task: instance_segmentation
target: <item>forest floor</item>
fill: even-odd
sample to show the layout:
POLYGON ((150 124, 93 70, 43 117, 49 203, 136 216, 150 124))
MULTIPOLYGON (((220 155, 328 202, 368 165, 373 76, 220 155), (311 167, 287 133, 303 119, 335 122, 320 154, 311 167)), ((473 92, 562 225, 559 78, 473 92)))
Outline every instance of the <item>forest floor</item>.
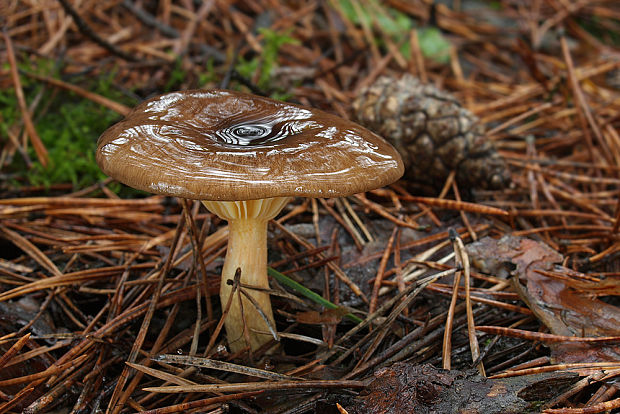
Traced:
POLYGON ((0 413, 194 412, 293 413, 509 412, 584 413, 620 412, 620 5, 616 0, 446 1, 418 0, 241 1, 7 0, 0 5, 0 178, 0 413), (269 271, 278 340, 254 352, 230 353, 220 322, 219 281, 228 233, 227 225, 198 203, 131 190, 101 173, 95 162, 96 138, 140 101, 167 91, 226 87, 321 109, 356 121, 382 135, 400 150, 408 169, 400 181, 384 188, 337 199, 294 199, 269 226, 269 271))

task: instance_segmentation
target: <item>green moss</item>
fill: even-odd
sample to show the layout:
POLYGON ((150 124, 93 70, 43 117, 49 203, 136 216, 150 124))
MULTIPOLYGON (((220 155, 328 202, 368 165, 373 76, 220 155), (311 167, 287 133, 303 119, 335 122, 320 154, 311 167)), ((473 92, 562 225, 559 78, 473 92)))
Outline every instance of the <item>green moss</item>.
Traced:
POLYGON ((266 28, 261 28, 257 30, 263 37, 263 49, 262 54, 248 59, 240 57, 238 62, 235 68, 240 75, 252 79, 258 70, 258 79, 257 86, 262 89, 271 89, 271 82, 273 70, 277 65, 279 52, 281 47, 286 44, 297 44, 298 40, 290 36, 288 32, 282 33, 266 28))
POLYGON ((418 29, 418 42, 423 55, 440 63, 448 63, 450 60, 450 52, 451 44, 445 37, 438 28, 432 27, 428 27, 426 28, 418 29))
POLYGON ((182 58, 177 58, 164 86, 163 92, 171 92, 177 90, 183 83, 187 78, 187 74, 182 65, 182 58))
POLYGON ((201 88, 214 83, 218 80, 218 76, 215 67, 215 63, 213 58, 208 58, 206 62, 205 67, 203 72, 199 73, 198 78, 198 86, 201 88))
MULTIPOLYGON (((120 119, 120 115, 102 106, 68 91, 53 88, 26 76, 21 76, 23 88, 28 105, 41 92, 41 101, 34 113, 35 127, 49 154, 49 164, 45 168, 38 160, 31 145, 28 149, 28 153, 33 163, 29 169, 22 157, 16 153, 11 164, 4 171, 14 176, 13 185, 40 185, 49 186, 60 183, 72 183, 75 188, 86 186, 105 178, 95 162, 96 139, 108 126, 120 119)), ((136 103, 113 86, 114 72, 104 76, 92 78, 73 78, 71 82, 115 101, 131 105, 136 103)), ((0 90, 0 113, 3 121, 0 125, 0 133, 6 137, 8 127, 19 122, 20 114, 14 89, 0 90)), ((21 69, 38 73, 48 76, 54 76, 48 61, 40 61, 31 65, 22 65, 21 69)))
MULTIPOLYGON (((408 60, 411 56, 410 31, 416 27, 416 22, 406 14, 388 6, 382 4, 376 0, 368 0, 367 7, 360 7, 358 12, 350 0, 339 0, 332 2, 346 19, 357 25, 366 25, 380 31, 383 35, 387 35, 395 44, 400 45, 400 51, 408 60)), ((437 27, 425 27, 423 28, 416 28, 420 49, 424 56, 439 63, 449 63, 451 44, 437 27)), ((375 42, 380 46, 385 46, 382 36, 377 36, 375 42)))

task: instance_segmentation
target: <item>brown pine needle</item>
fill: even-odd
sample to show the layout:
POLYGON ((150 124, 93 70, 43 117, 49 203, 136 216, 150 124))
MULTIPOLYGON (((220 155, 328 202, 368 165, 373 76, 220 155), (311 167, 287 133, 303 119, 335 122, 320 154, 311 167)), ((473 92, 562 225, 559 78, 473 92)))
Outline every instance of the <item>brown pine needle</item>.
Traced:
POLYGON ((620 408, 620 397, 612 400, 580 408, 568 408, 546 409, 542 412, 545 414, 591 414, 613 412, 611 411, 620 408))
POLYGON ((245 366, 217 360, 192 356, 177 355, 171 354, 167 354, 165 355, 159 355, 152 358, 155 361, 167 363, 174 363, 223 371, 228 372, 232 372, 243 375, 272 380, 292 380, 296 378, 278 373, 245 366))
POLYGON ((17 340, 0 358, 0 369, 6 365, 23 347, 27 343, 30 338, 31 334, 27 332, 27 334, 17 340))
MULTIPOLYGON (((3 24, 0 77, 6 102, 15 102, 0 118, 0 304, 5 315, 0 368, 3 380, 20 381, 0 393, 0 413, 42 412, 70 406, 76 412, 99 410, 152 413, 218 412, 233 401, 240 411, 291 412, 305 409, 338 388, 311 387, 313 379, 378 380, 372 373, 398 362, 420 364, 439 361, 450 294, 455 302, 447 330, 468 334, 470 341, 448 344, 452 369, 469 369, 468 359, 482 360, 473 335, 485 340, 485 371, 504 377, 565 371, 584 378, 560 394, 541 398, 540 411, 569 414, 619 411, 614 381, 620 370, 614 359, 620 339, 598 327, 608 326, 614 316, 588 308, 588 301, 611 303, 620 290, 617 257, 620 253, 620 67, 612 40, 620 31, 615 1, 538 0, 530 7, 504 0, 498 8, 479 7, 473 12, 459 2, 434 7, 431 1, 354 2, 351 9, 334 0, 304 4, 279 0, 255 0, 233 9, 224 1, 161 1, 158 8, 136 7, 131 0, 73 1, 43 2, 0 0, 0 20, 3 24), (436 119, 432 109, 398 94, 384 93, 373 106, 372 128, 399 146, 406 162, 433 164, 432 159, 412 160, 403 151, 419 152, 422 133, 432 137, 434 153, 453 154, 458 167, 447 162, 440 175, 409 175, 389 187, 336 200, 295 199, 270 226, 270 262, 335 303, 346 301, 363 322, 334 324, 341 317, 282 292, 275 278, 269 292, 277 309, 276 323, 285 350, 302 342, 306 352, 300 355, 268 355, 255 367, 247 350, 231 355, 221 331, 227 304, 216 305, 221 264, 226 249, 227 225, 212 214, 171 198, 152 196, 127 200, 111 191, 119 184, 106 179, 76 190, 66 183, 43 187, 28 183, 18 166, 38 175, 37 158, 60 161, 45 138, 68 113, 64 104, 85 104, 107 113, 127 114, 131 109, 109 98, 108 91, 141 100, 165 90, 222 87, 266 94, 277 91, 306 106, 361 120, 357 109, 358 89, 384 76, 400 78, 406 71, 450 95, 480 118, 441 113, 436 119), (521 300, 505 275, 525 269, 531 277, 545 278, 583 298, 590 338, 553 336, 521 300), (510 255, 517 268, 505 265, 500 238, 507 235, 547 244, 559 253, 553 264, 536 270, 526 266, 536 248, 510 255), (503 157, 512 183, 501 190, 487 189, 486 170, 503 157), (437 22, 451 59, 443 63, 429 56, 428 44, 437 22), (462 241, 485 240, 477 246, 450 246, 448 227, 457 228, 462 241), (161 387, 167 392, 225 389, 225 394, 147 392, 144 387, 161 387), (533 43, 517 42, 501 23, 508 22, 533 43), (185 220, 191 224, 172 247, 177 222, 185 220), (394 105, 403 118, 384 117, 383 105, 394 105), (487 144, 495 145, 499 156, 487 161, 487 144), (420 122, 424 131, 408 137, 411 124, 420 122), (461 153, 460 137, 475 137, 461 153), (483 248, 488 240, 499 242, 500 250, 483 248), (467 282, 452 286, 457 270, 467 282), (158 285, 161 295, 154 305, 151 298, 158 285), (153 361, 155 355, 170 355, 169 360, 153 361), (195 366, 181 363, 198 355, 195 366), (211 317, 206 299, 214 300, 211 317), (277 52, 265 58, 275 42, 277 52), (467 189, 468 202, 458 199, 467 189), (456 128, 460 139, 450 139, 456 128)), ((86 134, 94 140, 105 124, 81 125, 81 116, 66 120, 63 131, 86 134)), ((361 389, 356 386, 338 410, 351 412, 361 389)), ((234 301, 253 287, 236 282, 234 301)), ((562 317, 562 303, 557 303, 555 316, 562 317)))
POLYGON ((602 370, 616 370, 620 369, 620 363, 616 362, 588 362, 584 363, 573 363, 549 365, 545 366, 522 369, 523 370, 508 370, 502 373, 490 376, 488 377, 491 379, 504 378, 528 375, 533 375, 548 372, 571 371, 575 371, 584 375, 588 375, 594 372, 599 372, 602 370))
POLYGON ((254 392, 249 392, 218 396, 205 399, 182 403, 176 405, 165 407, 144 411, 140 411, 139 414, 165 414, 181 412, 189 412, 189 410, 216 405, 229 401, 240 400, 262 394, 265 391, 252 391, 254 392))
POLYGON ((490 326, 477 326, 476 329, 477 330, 491 334, 507 336, 516 338, 520 338, 547 343, 570 342, 597 343, 613 343, 620 342, 620 336, 602 337, 575 337, 550 334, 538 332, 534 332, 518 329, 500 327, 490 326))
POLYGON ((0 225, 0 233, 4 234, 6 238, 10 240, 18 246, 44 268, 57 277, 61 277, 62 273, 50 259, 38 248, 28 240, 15 231, 11 230, 4 226, 0 225))
POLYGON ((454 322, 455 311, 458 294, 458 288, 462 272, 458 271, 455 275, 453 283, 453 292, 446 318, 442 347, 442 367, 447 370, 451 369, 452 338, 452 330, 454 322))
POLYGON ((173 386, 151 387, 142 388, 144 391, 162 393, 172 393, 215 392, 240 392, 261 391, 288 390, 299 389, 297 390, 328 389, 333 388, 337 389, 356 388, 362 388, 366 386, 366 383, 362 381, 344 380, 309 380, 307 381, 295 381, 259 382, 224 384, 212 384, 185 386, 173 386))
POLYGON ((392 253, 392 247, 399 227, 394 227, 386 246, 377 271, 374 281, 368 312, 373 313, 376 308, 380 289, 387 264, 389 258, 392 253))
POLYGON ((186 379, 166 372, 142 365, 134 363, 129 362, 125 362, 125 364, 136 370, 137 370, 151 376, 162 380, 174 384, 182 386, 189 385, 193 385, 197 383, 186 379))
POLYGON ((26 387, 21 389, 18 393, 14 395, 12 399, 1 405, 0 406, 0 414, 3 414, 10 411, 14 406, 18 404, 30 394, 35 389, 35 385, 30 385, 26 387))
POLYGON ((408 195, 404 195, 400 197, 402 200, 425 204, 426 205, 443 209, 455 210, 481 214, 486 215, 493 215, 508 216, 509 212, 498 208, 469 202, 437 198, 425 197, 408 195))
POLYGON ((49 159, 47 150, 37 133, 28 108, 24 95, 19 75, 15 56, 11 39, 4 29, 2 32, 6 48, 6 54, 10 67, 10 71, 18 103, 26 131, 39 160, 44 167, 48 166, 49 159))
POLYGON ((75 93, 83 97, 101 105, 124 116, 128 114, 131 110, 131 108, 100 95, 82 88, 76 85, 72 84, 56 79, 30 72, 25 72, 26 76, 45 82, 49 84, 75 93))
MULTIPOLYGON (((470 290, 471 286, 470 267, 469 258, 462 240, 455 231, 451 231, 451 236, 453 247, 458 264, 463 267, 464 282, 465 288, 466 313, 467 317, 467 328, 470 345, 470 349, 472 357, 472 361, 477 361, 480 356, 479 344, 475 332, 475 327, 470 290)), ((485 370, 481 361, 477 365, 480 375, 485 377, 485 370)), ((455 283, 455 296, 458 296, 458 283, 455 283)))

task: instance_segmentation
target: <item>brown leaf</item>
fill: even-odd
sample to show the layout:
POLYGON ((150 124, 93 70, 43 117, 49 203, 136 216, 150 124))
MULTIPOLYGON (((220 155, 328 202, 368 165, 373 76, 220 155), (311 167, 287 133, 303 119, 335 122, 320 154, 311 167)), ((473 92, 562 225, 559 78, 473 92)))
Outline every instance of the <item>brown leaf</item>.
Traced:
POLYGON ((315 324, 319 325, 330 324, 337 324, 341 321, 343 316, 347 313, 347 310, 342 308, 335 309, 329 309, 323 312, 312 311, 302 312, 297 312, 296 317, 297 322, 307 324, 315 324))
MULTIPOLYGON (((485 270, 499 271, 499 266, 512 267, 513 285, 520 297, 553 334, 565 336, 586 337, 616 336, 620 335, 620 308, 597 299, 597 289, 593 287, 592 294, 588 290, 583 279, 575 280, 575 272, 558 265, 563 259, 562 255, 545 244, 530 239, 511 236, 506 236, 498 240, 486 238, 470 246, 469 251, 475 258, 474 263, 485 270)), ((606 359, 617 360, 620 355, 620 348, 613 344, 573 344, 559 343, 552 346, 556 362, 573 362, 606 359)))

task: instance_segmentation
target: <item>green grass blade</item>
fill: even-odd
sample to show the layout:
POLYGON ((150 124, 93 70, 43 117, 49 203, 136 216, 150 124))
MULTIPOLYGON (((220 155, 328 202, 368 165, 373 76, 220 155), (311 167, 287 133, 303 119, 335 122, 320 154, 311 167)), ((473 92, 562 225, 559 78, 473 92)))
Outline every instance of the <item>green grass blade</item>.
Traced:
MULTIPOLYGON (((307 288, 283 274, 268 266, 268 274, 278 281, 280 283, 294 290, 307 298, 328 309, 340 309, 341 307, 323 298, 323 297, 307 288)), ((350 313, 343 315, 348 319, 356 323, 361 323, 363 320, 356 316, 350 313)))

